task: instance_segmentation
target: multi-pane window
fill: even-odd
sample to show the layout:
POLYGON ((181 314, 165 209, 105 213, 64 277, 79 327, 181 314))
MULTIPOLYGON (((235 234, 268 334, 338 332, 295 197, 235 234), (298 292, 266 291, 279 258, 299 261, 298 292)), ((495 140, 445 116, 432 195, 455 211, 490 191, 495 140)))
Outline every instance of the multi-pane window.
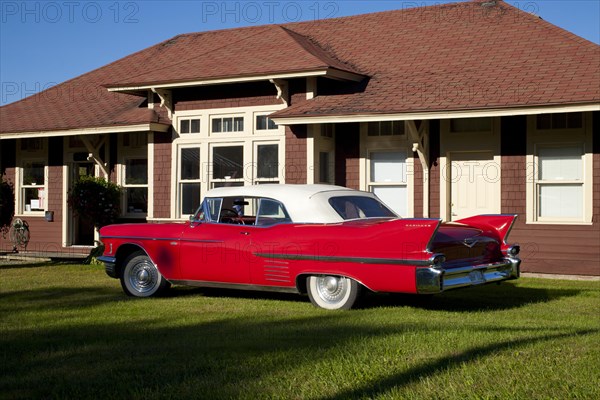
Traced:
POLYGON ((148 162, 147 158, 134 158, 130 159, 126 159, 124 166, 124 177, 123 186, 125 190, 126 197, 125 198, 125 212, 128 214, 146 214, 148 210, 148 162))
POLYGON ((539 146, 537 152, 536 194, 537 198, 537 220, 581 220, 583 216, 584 198, 584 192, 583 188, 584 182, 583 153, 581 145, 566 145, 562 146, 539 146))
POLYGON ((279 148, 278 144, 258 144, 256 147, 256 183, 278 183, 277 179, 279 175, 278 171, 279 169, 279 148))
POLYGON ((38 161, 24 161, 22 165, 21 174, 21 180, 20 184, 21 188, 21 211, 26 213, 33 212, 44 211, 46 206, 46 190, 45 167, 44 162, 38 161))
POLYGON ((244 131, 244 117, 214 117, 211 121, 211 132, 214 133, 236 132, 240 132, 244 131))
POLYGON ((211 177, 212 183, 212 187, 235 186, 243 186, 244 162, 244 146, 240 145, 233 146, 216 146, 212 148, 212 172, 211 177))
POLYGON ((180 149, 179 176, 179 215, 192 215, 199 206, 201 198, 201 176, 200 153, 200 147, 185 147, 180 149))
POLYGON ((399 136, 405 134, 405 128, 404 121, 378 121, 376 122, 369 122, 367 125, 367 136, 399 136))
POLYGON ((538 130, 561 129, 578 129, 582 128, 583 124, 583 114, 579 112, 573 113, 567 113, 545 114, 538 115, 536 118, 536 127, 538 130))
POLYGON ((274 130, 278 129, 278 125, 266 115, 257 115, 256 118, 256 130, 274 130))
POLYGON ((408 196, 407 189, 406 152, 402 151, 373 151, 369 153, 369 164, 370 170, 368 176, 368 186, 369 190, 377 195, 383 202, 400 216, 407 216, 407 210, 408 196))
POLYGON ((180 122, 180 128, 179 133, 184 134, 191 134, 200 133, 200 119, 181 119, 180 122))

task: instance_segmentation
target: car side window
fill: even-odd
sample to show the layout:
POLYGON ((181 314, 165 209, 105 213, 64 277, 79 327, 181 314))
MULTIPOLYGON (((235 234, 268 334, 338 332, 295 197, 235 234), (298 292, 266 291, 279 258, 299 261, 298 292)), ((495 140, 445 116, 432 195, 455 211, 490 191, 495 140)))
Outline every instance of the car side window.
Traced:
POLYGON ((222 205, 222 198, 210 198, 206 200, 206 211, 205 209, 207 219, 212 222, 218 222, 221 209, 222 205))
POLYGON ((258 226, 265 226, 272 225, 280 223, 286 223, 291 222, 291 219, 285 208, 281 202, 271 199, 261 198, 259 202, 258 210, 255 224, 258 226))
POLYGON ((329 198, 329 203, 334 209, 344 220, 370 218, 379 218, 383 217, 396 218, 397 216, 382 203, 373 198, 364 196, 338 196, 329 198))

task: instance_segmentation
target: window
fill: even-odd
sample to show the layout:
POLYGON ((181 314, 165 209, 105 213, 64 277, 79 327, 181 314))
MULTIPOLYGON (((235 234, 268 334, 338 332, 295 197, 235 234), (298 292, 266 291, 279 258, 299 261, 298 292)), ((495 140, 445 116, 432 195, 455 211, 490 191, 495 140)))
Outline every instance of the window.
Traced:
POLYGON ((359 196, 337 196, 329 199, 329 203, 334 209, 344 220, 364 218, 396 218, 397 216, 383 204, 375 199, 369 197, 359 196))
POLYGON ((583 125, 583 114, 579 112, 569 113, 547 114, 537 115, 536 120, 536 128, 539 130, 562 129, 581 129, 583 125))
POLYGON ((538 146, 537 156, 536 193, 538 198, 537 203, 537 220, 581 220, 583 216, 584 199, 583 180, 584 173, 583 162, 583 153, 581 145, 567 145, 563 146, 538 146))
POLYGON ((402 151, 374 151, 369 154, 369 165, 370 169, 368 179, 368 189, 375 194, 387 205, 399 215, 403 216, 407 215, 408 206, 406 159, 406 152, 402 151))
POLYGON ((492 118, 486 117, 480 118, 468 118, 450 119, 450 131, 454 133, 461 133, 484 132, 490 132, 492 129, 492 118))
POLYGON ((21 212, 27 213, 44 211, 46 206, 46 190, 45 167, 44 162, 38 161, 24 161, 22 165, 20 182, 21 198, 21 212))
POLYGON ((182 134, 191 134, 200 133, 200 119, 184 119, 180 120, 180 129, 179 133, 182 134))
POLYGON ((231 183, 236 183, 236 187, 238 185, 243 186, 243 172, 244 146, 218 146, 212 148, 212 187, 233 186, 231 183))
POLYGON ((218 117, 212 119, 211 132, 215 133, 236 132, 242 132, 244 129, 244 117, 218 117))
POLYGON ((125 190, 125 208, 124 210, 126 214, 131 214, 146 215, 148 210, 148 160, 145 158, 139 158, 135 159, 126 159, 124 165, 124 179, 123 186, 125 190))
POLYGON ((180 149, 179 182, 179 213, 181 216, 194 214, 200 203, 201 198, 200 161, 200 147, 187 147, 180 149))
POLYGON ((266 115, 257 115, 256 118, 256 130, 274 130, 278 129, 278 125, 266 115))
POLYGON ((321 124, 321 137, 329 138, 333 138, 334 137, 335 125, 333 124, 321 124))
POLYGON ((405 128, 404 121, 379 121, 377 122, 369 122, 367 126, 367 136, 399 136, 405 134, 405 128))
POLYGON ((527 148, 527 169, 526 202, 527 208, 526 219, 528 223, 571 224, 591 224, 593 219, 593 187, 592 183, 594 164, 592 149, 593 144, 592 113, 576 113, 569 113, 534 115, 528 117, 527 148))
POLYGON ((256 147, 256 183, 278 183, 279 157, 279 146, 276 144, 258 144, 256 147))

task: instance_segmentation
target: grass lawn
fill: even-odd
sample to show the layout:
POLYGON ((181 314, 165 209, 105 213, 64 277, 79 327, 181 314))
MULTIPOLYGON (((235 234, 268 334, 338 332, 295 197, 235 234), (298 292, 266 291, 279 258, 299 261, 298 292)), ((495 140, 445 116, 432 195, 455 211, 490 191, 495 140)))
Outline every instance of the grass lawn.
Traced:
POLYGON ((313 307, 304 296, 209 290, 175 287, 167 297, 155 299, 129 299, 121 290, 119 282, 106 276, 101 266, 61 265, 28 265, 22 266, 0 266, 0 399, 26 398, 229 399, 372 399, 421 398, 486 399, 599 399, 600 395, 600 282, 523 279, 513 282, 450 292, 428 299, 405 296, 368 294, 362 309, 345 312, 329 312, 313 307))

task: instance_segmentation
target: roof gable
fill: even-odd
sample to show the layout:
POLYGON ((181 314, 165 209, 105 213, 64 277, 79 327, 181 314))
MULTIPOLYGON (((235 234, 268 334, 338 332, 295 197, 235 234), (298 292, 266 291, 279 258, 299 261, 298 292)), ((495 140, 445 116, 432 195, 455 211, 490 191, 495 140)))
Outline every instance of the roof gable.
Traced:
POLYGON ((260 76, 274 74, 303 72, 334 68, 342 71, 359 74, 349 66, 333 57, 303 36, 277 25, 255 27, 181 35, 149 49, 143 71, 137 71, 121 80, 114 80, 105 86, 110 88, 144 86, 169 83, 178 83, 222 78, 260 76))

